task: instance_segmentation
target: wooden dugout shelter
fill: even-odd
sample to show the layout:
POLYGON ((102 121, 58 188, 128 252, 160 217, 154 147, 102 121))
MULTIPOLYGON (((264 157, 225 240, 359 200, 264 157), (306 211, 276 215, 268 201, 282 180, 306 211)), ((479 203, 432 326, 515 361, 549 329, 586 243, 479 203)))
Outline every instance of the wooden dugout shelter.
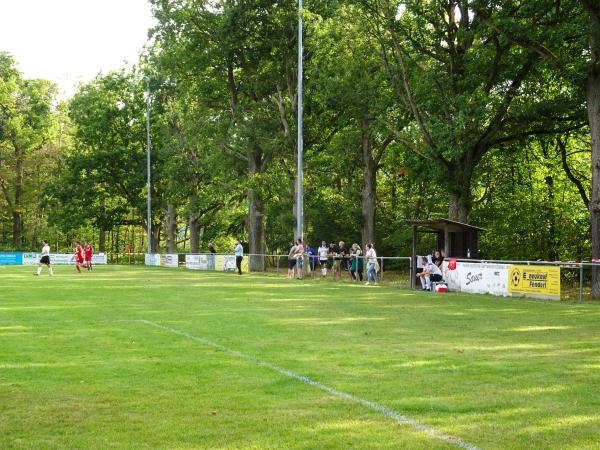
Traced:
POLYGON ((437 234, 437 249, 444 249, 445 258, 477 258, 478 254, 478 234, 485 229, 476 226, 459 222, 443 218, 430 220, 410 220, 406 222, 412 226, 412 256, 411 273, 411 286, 414 287, 416 275, 416 267, 417 245, 418 233, 433 233, 437 234))

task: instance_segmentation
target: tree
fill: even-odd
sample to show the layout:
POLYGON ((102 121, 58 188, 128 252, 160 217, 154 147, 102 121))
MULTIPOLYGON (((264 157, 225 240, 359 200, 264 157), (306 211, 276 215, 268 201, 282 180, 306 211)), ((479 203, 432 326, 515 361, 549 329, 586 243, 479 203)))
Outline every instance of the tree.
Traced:
MULTIPOLYGON (((139 74, 123 70, 100 76, 81 88, 70 103, 69 115, 75 127, 75 148, 66 161, 65 170, 59 182, 54 184, 54 195, 57 211, 53 221, 65 228, 72 228, 74 217, 79 221, 91 220, 100 230, 108 231, 117 225, 131 223, 130 212, 134 210, 135 224, 146 228, 146 124, 145 117, 144 84, 139 74)), ((160 172, 163 164, 160 152, 154 152, 151 158, 153 177, 156 181, 152 184, 153 214, 151 241, 152 251, 158 251, 162 218, 164 214, 162 177, 160 172)), ((160 140, 155 136, 155 147, 160 148, 160 140)))
POLYGON ((12 217, 12 244, 15 249, 20 249, 23 244, 24 222, 24 199, 27 194, 31 175, 35 168, 29 165, 34 153, 39 151, 50 141, 52 121, 51 105, 57 89, 54 84, 45 80, 33 80, 23 79, 15 67, 14 59, 8 53, 0 53, 0 185, 6 206, 12 217))
POLYGON ((401 131, 394 137, 420 156, 420 164, 413 168, 436 183, 444 184, 449 193, 449 218, 466 223, 472 207, 471 183, 475 169, 489 149, 536 134, 553 134, 582 126, 581 118, 572 116, 574 98, 571 92, 549 91, 546 86, 554 81, 547 67, 561 56, 564 34, 572 26, 574 5, 569 2, 504 2, 501 7, 489 2, 464 0, 397 1, 365 0, 359 2, 365 12, 371 32, 380 41, 381 55, 398 102, 410 108, 414 124, 401 131))
MULTIPOLYGON (((180 83, 194 84, 197 88, 198 102, 211 119, 220 125, 220 134, 213 141, 225 157, 229 158, 244 187, 248 205, 246 221, 250 254, 262 254, 265 248, 265 234, 264 225, 269 186, 264 182, 273 161, 291 157, 294 148, 289 117, 295 106, 294 47, 296 15, 295 2, 290 1, 274 3, 264 0, 242 2, 224 1, 210 2, 200 1, 185 3, 154 0, 155 14, 159 21, 155 34, 168 67, 172 67, 173 75, 180 83)), ((262 269, 264 262, 261 258, 250 258, 251 269, 262 269)))
MULTIPOLYGON (((334 124, 328 123, 329 132, 345 133, 351 138, 343 144, 353 146, 356 157, 342 163, 360 168, 361 183, 355 185, 360 186, 361 220, 362 243, 375 242, 377 173, 380 168, 385 151, 393 141, 393 134, 389 128, 402 128, 397 123, 402 120, 402 112, 395 109, 391 94, 385 82, 385 74, 377 53, 377 43, 372 41, 371 36, 363 31, 362 23, 356 21, 356 8, 351 6, 339 8, 335 16, 328 19, 316 18, 311 24, 313 34, 308 42, 311 46, 313 52, 309 74, 309 82, 313 87, 312 92, 320 103, 321 110, 332 109, 334 124)), ((339 156, 344 154, 342 149, 335 149, 325 144, 326 151, 335 151, 339 156)), ((315 114, 315 107, 311 112, 315 114)), ((321 122, 327 119, 322 117, 321 122)))
MULTIPOLYGON (((582 0, 583 5, 588 14, 589 20, 589 43, 590 53, 589 66, 586 84, 586 96, 588 117, 592 142, 592 186, 589 207, 592 243, 592 261, 600 261, 600 5, 597 1, 587 0, 582 0)), ((592 298, 600 298, 600 267, 594 266, 592 270, 592 298)))

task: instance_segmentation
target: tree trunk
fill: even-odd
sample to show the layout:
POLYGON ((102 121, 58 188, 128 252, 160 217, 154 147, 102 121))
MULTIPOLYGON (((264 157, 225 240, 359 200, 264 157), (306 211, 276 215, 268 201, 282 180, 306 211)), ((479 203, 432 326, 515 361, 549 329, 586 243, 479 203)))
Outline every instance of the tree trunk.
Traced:
POLYGON ((98 251, 103 253, 106 252, 106 230, 102 227, 101 226, 99 233, 99 246, 98 251))
POLYGON ((190 253, 194 254, 199 252, 199 236, 198 217, 196 213, 192 213, 189 218, 188 225, 189 223, 190 243, 190 253))
MULTIPOLYGON (((264 271, 265 267, 264 251, 265 247, 264 226, 264 202, 260 193, 250 187, 247 191, 248 207, 247 226, 249 242, 249 253, 257 256, 248 256, 249 271, 264 271)), ((248 151, 248 173, 251 178, 258 174, 262 173, 263 167, 262 152, 260 148, 256 148, 252 151, 248 151)))
POLYGON ((23 230, 22 217, 22 212, 23 182, 23 157, 22 152, 18 146, 15 146, 15 173, 14 184, 15 194, 12 213, 13 221, 13 245, 16 250, 20 250, 22 246, 22 234, 23 230))
POLYGON ((460 192, 454 192, 450 194, 450 204, 448 212, 448 219, 459 222, 464 223, 468 223, 468 218, 470 211, 469 207, 465 201, 464 194, 460 192))
POLYGON ((99 252, 106 252, 106 230, 105 226, 106 222, 106 217, 105 198, 101 197, 100 201, 99 218, 98 222, 100 231, 99 238, 99 252))
POLYGON ((160 241, 160 236, 161 228, 160 224, 152 224, 151 231, 151 249, 152 253, 159 253, 160 241))
POLYGON ((249 208, 247 219, 247 224, 249 239, 249 253, 257 256, 249 256, 249 271, 264 271, 265 266, 263 252, 264 254, 264 203, 260 195, 250 188, 247 193, 249 208))
POLYGON ((472 201, 470 188, 472 172, 471 171, 467 171, 463 168, 458 175, 455 170, 450 176, 455 182, 455 187, 450 193, 450 201, 448 213, 448 219, 467 224, 472 205, 472 201))
MULTIPOLYGON (((590 71, 587 82, 587 105, 591 136, 592 140, 592 190, 589 208, 591 230, 592 246, 592 260, 600 260, 600 70, 593 68, 590 71)), ((596 266, 592 268, 592 298, 600 298, 600 267, 596 266)))
POLYGON ((361 194, 362 230, 362 235, 363 249, 369 243, 374 243, 375 239, 375 219, 377 172, 377 166, 373 158, 373 145, 367 119, 361 120, 361 138, 363 171, 363 186, 361 194))
POLYGON ((177 223, 175 206, 170 203, 167 206, 167 252, 171 254, 177 253, 177 243, 176 241, 177 223))
MULTIPOLYGON (((591 59, 586 86, 586 95, 588 116, 592 143, 592 190, 589 206, 592 246, 592 260, 600 260, 600 8, 595 2, 583 0, 583 3, 590 16, 590 41, 591 59)), ((592 267, 592 286, 591 290, 592 298, 600 298, 600 267, 592 267)))

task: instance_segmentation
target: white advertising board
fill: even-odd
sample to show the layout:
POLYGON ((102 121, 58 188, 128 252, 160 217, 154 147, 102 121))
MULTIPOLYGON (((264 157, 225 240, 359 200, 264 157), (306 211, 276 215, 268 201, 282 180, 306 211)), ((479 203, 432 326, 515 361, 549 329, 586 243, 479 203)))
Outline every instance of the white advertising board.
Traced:
POLYGON ((176 254, 161 254, 160 257, 160 266, 172 268, 178 268, 178 255, 176 254))
POLYGON ((160 254, 145 254, 145 265, 150 266, 160 266, 161 259, 160 258, 160 254))
MULTIPOLYGON (((56 265, 74 265, 74 254, 66 254, 50 253, 50 260, 51 264, 56 265)), ((23 265, 38 265, 40 258, 40 253, 23 253, 23 265)), ((107 257, 104 253, 100 253, 92 256, 92 264, 107 264, 107 257)))
MULTIPOLYGON (((209 259, 209 255, 186 255, 186 268, 194 270, 209 270, 209 259)), ((214 262, 213 266, 210 270, 214 270, 214 262)))
POLYGON ((472 293, 487 294, 506 296, 510 295, 508 291, 508 265, 502 264, 470 263, 458 262, 455 270, 449 270, 446 263, 444 266, 444 278, 447 282, 450 290, 472 293))
POLYGON ((224 255, 223 271, 235 271, 236 269, 236 259, 235 255, 224 255))

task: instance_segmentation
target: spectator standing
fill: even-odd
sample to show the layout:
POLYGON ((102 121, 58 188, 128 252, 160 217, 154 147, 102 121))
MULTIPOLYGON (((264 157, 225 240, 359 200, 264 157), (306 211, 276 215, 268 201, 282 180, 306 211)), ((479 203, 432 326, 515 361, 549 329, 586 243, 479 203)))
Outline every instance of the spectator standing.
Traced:
POLYGON ((43 265, 47 265, 49 276, 53 276, 53 270, 51 266, 50 257, 50 249, 48 240, 44 240, 44 244, 42 248, 41 255, 37 270, 33 275, 39 276, 41 273, 43 265))
POLYGON ((288 255, 288 278, 293 278, 296 264, 297 261, 295 257, 297 246, 297 240, 292 247, 290 249, 288 255))
POLYGON ((317 248, 319 249, 317 251, 319 256, 319 260, 321 269, 322 276, 325 277, 327 276, 327 270, 329 251, 326 241, 322 241, 321 246, 317 248))
POLYGON ((330 254, 332 257, 332 268, 333 276, 334 282, 336 278, 336 274, 339 273, 340 268, 339 247, 333 242, 331 242, 329 250, 330 250, 330 254))
POLYGON ((349 271, 350 266, 349 265, 349 261, 350 257, 349 250, 345 246, 345 242, 340 240, 339 245, 339 249, 338 253, 340 258, 339 271, 339 276, 340 280, 342 271, 347 273, 351 280, 352 277, 349 271))
POLYGON ((376 286, 378 284, 376 267, 377 263, 377 255, 372 243, 368 243, 367 246, 366 258, 367 260, 367 282, 364 284, 369 285, 372 280, 376 286))
POLYGON ((357 243, 353 243, 350 251, 351 253, 351 265, 350 272, 353 280, 362 282, 363 278, 363 261, 362 250, 357 243))
POLYGON ((316 278, 316 267, 317 265, 318 257, 315 251, 309 243, 307 241, 306 246, 306 254, 308 255, 310 271, 311 273, 311 278, 314 279, 316 278))
POLYGON ((234 249, 234 251, 236 259, 236 266, 239 275, 242 275, 242 271, 241 266, 243 258, 243 247, 240 240, 236 240, 237 244, 234 249))
POLYGON ((303 270, 304 250, 304 246, 302 242, 302 239, 298 239, 296 243, 295 260, 296 258, 296 275, 298 279, 303 279, 303 270))
POLYGON ((208 270, 215 270, 215 260, 216 250, 211 242, 208 245, 208 249, 209 253, 207 262, 208 270))

